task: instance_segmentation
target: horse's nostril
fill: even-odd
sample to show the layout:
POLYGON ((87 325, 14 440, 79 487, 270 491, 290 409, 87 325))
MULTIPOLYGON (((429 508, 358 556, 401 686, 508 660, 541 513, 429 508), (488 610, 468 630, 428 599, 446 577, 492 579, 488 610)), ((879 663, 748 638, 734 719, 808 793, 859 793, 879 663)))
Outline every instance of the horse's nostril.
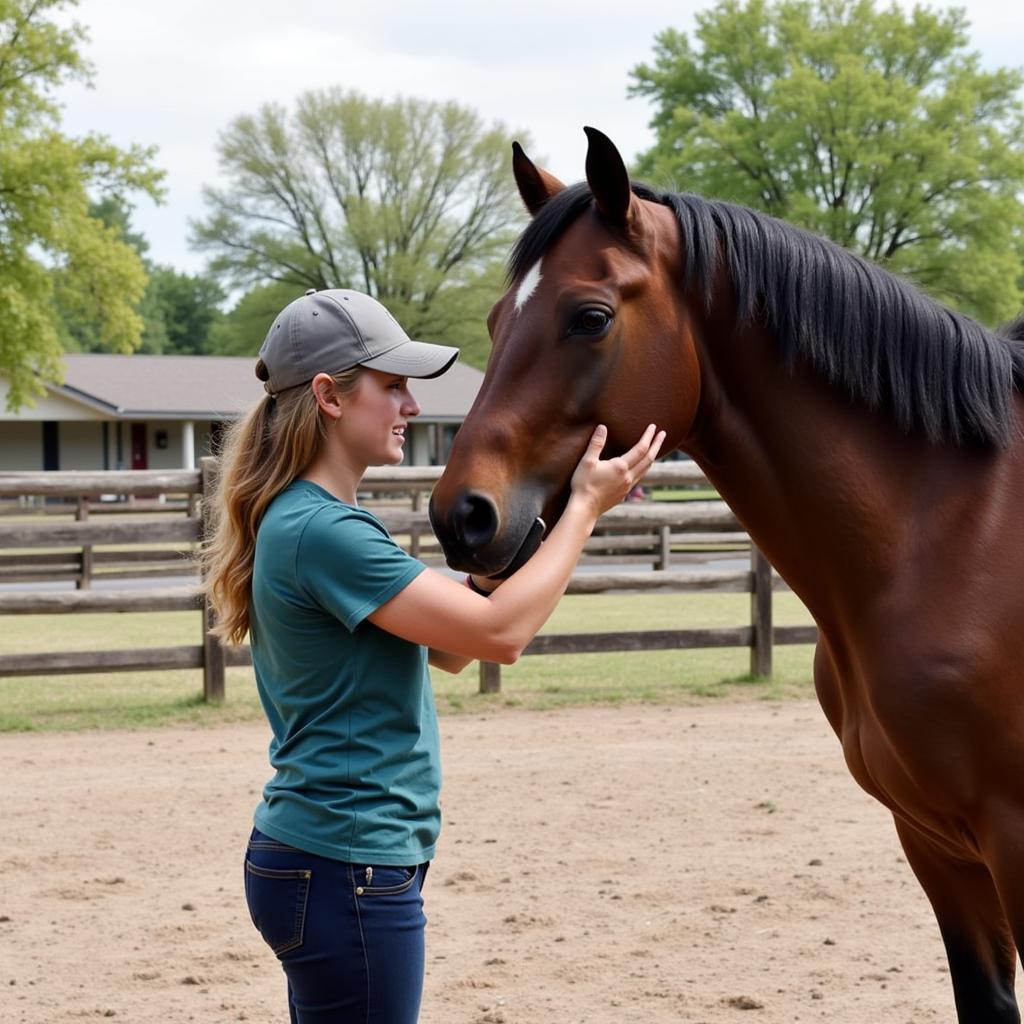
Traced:
POLYGON ((469 494, 461 501, 456 522, 456 528, 462 542, 468 549, 475 549, 484 546, 492 540, 497 532, 498 522, 497 510, 490 499, 481 495, 469 494))

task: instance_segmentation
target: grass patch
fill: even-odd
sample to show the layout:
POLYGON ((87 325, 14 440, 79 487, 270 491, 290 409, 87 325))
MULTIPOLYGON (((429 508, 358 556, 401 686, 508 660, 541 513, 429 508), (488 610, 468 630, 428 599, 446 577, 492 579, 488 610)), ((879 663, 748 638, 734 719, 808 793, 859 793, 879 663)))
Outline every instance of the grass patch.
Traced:
MULTIPOLYGON (((257 720, 262 714, 250 669, 229 669, 227 676, 227 700, 221 706, 207 705, 202 699, 202 674, 196 670, 103 672, 85 674, 0 678, 0 731, 72 730, 92 728, 135 728, 167 724, 215 724, 228 721, 257 720)), ((61 650, 87 651, 201 644, 202 633, 200 612, 47 615, 10 617, 5 621, 13 627, 0 632, 0 653, 28 653, 61 650)))
POLYGON ((776 649, 775 672, 769 680, 749 680, 749 652, 745 649, 718 649, 703 651, 659 651, 529 657, 502 669, 502 692, 491 696, 475 693, 477 676, 472 667, 456 678, 435 672, 434 685, 440 709, 456 712, 470 712, 502 707, 518 707, 538 710, 587 705, 613 705, 629 703, 681 704, 710 699, 780 699, 812 696, 810 675, 812 648, 802 646, 776 649))
POLYGON ((201 675, 193 670, 105 673, 0 679, 0 732, 99 729, 127 729, 169 725, 214 725, 230 722, 259 720, 262 716, 251 671, 247 669, 230 669, 227 674, 227 700, 221 705, 208 705, 203 701, 201 675))
POLYGON ((691 487, 653 487, 650 492, 650 499, 656 501, 681 501, 698 500, 703 501, 718 500, 720 497, 717 491, 707 486, 695 486, 691 487))
MULTIPOLYGON (((502 669, 502 693, 480 696, 475 665, 456 677, 436 670, 432 678, 441 712, 462 713, 505 707, 543 709, 582 705, 645 702, 669 704, 710 699, 773 699, 811 695, 811 647, 775 647, 775 672, 770 680, 751 680, 747 649, 636 652, 528 657, 502 669)), ((251 669, 228 670, 225 703, 211 706, 202 701, 199 671, 129 672, 0 679, 0 731, 116 729, 169 725, 201 726, 263 719, 251 669)), ((11 616, 0 636, 0 653, 26 653, 51 650, 92 650, 201 643, 201 616, 196 612, 11 616)), ((565 597, 543 631, 560 633, 726 626, 749 622, 749 594, 638 594, 565 597)), ((775 594, 775 622, 780 625, 808 623, 809 615, 792 593, 775 594)))

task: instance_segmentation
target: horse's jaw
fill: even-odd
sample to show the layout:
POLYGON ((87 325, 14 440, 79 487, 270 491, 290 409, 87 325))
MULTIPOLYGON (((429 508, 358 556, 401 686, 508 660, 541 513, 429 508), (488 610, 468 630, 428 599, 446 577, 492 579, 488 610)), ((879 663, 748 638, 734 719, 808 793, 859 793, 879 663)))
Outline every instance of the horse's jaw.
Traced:
POLYGON ((509 564, 499 572, 492 574, 492 578, 506 579, 517 571, 534 555, 541 545, 546 529, 546 525, 543 519, 539 516, 536 517, 520 547, 509 564))

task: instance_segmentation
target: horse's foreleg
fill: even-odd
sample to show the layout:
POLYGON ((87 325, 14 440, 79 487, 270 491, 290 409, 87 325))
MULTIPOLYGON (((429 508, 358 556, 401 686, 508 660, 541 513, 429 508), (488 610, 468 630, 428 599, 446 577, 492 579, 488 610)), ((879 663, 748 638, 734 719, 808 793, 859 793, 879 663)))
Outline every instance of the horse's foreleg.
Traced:
POLYGON ((1016 943, 1018 956, 1024 961, 1024 814, 1020 798, 1001 804, 994 804, 988 816, 989 826, 983 833, 982 850, 993 879, 1011 931, 1016 943))
POLYGON ((1017 954, 1009 924, 991 876, 984 864, 954 859, 920 833, 897 818, 896 827, 909 863, 932 904, 946 948, 959 1024, 1019 1024, 1020 1020, 1013 985, 1017 954))

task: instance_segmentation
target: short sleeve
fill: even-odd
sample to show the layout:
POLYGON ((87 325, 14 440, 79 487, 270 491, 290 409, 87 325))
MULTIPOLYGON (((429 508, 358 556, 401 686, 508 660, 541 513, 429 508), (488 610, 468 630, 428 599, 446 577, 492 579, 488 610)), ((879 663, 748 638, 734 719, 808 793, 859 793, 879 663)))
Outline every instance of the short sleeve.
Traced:
POLYGON ((331 613, 352 632, 368 616, 398 593, 426 567, 410 556, 395 543, 382 524, 368 513, 348 506, 326 506, 313 516, 303 532, 297 553, 296 577, 298 585, 311 599, 331 613))

